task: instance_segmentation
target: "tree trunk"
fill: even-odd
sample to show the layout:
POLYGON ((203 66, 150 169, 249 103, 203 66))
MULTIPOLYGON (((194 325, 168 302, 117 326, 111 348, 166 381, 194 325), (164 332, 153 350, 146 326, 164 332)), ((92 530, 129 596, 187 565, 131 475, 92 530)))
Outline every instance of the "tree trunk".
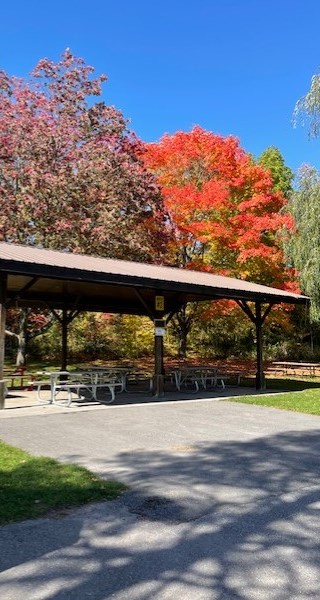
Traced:
POLYGON ((178 338, 178 356, 183 359, 187 357, 188 341, 188 335, 191 329, 192 317, 190 314, 187 314, 186 306, 183 306, 177 313, 173 321, 173 327, 176 334, 178 338))
POLYGON ((21 367, 26 365, 26 355, 27 345, 30 340, 46 332, 52 325, 53 315, 51 315, 43 326, 37 330, 32 331, 28 328, 30 313, 32 313, 31 309, 24 308, 19 310, 16 322, 17 332, 9 330, 5 330, 6 336, 14 337, 17 342, 16 367, 21 367))
POLYGON ((29 309, 21 309, 18 324, 19 329, 18 330, 17 338, 18 342, 18 346, 16 360, 16 367, 21 367, 26 365, 26 356, 27 334, 27 327, 28 321, 29 309))
POLYGON ((180 327, 179 326, 178 339, 179 343, 178 350, 178 354, 179 358, 186 358, 187 356, 187 343, 188 331, 186 327, 185 327, 183 323, 179 323, 180 327))

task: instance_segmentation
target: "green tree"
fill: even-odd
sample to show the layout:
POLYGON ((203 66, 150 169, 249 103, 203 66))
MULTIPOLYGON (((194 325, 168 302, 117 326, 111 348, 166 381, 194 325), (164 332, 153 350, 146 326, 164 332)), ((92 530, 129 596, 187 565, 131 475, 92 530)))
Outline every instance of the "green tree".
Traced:
POLYGON ((311 80, 310 88, 305 96, 301 97, 296 103, 293 116, 293 122, 295 126, 300 123, 303 125, 307 125, 309 130, 309 135, 311 138, 318 137, 320 129, 320 74, 315 74, 311 80))
POLYGON ((288 258, 292 261, 292 265, 297 269, 299 276, 301 288, 304 293, 311 297, 311 316, 313 320, 320 321, 320 222, 319 218, 320 208, 320 173, 314 168, 306 166, 301 169, 298 178, 298 187, 291 195, 288 205, 288 210, 291 214, 296 222, 296 232, 290 238, 286 244, 286 250, 288 258))
POLYGON ((257 162, 270 171, 273 180, 274 190, 277 191, 282 192, 287 199, 289 194, 292 190, 293 173, 290 168, 285 165, 284 159, 280 151, 274 146, 270 146, 259 157, 257 162))

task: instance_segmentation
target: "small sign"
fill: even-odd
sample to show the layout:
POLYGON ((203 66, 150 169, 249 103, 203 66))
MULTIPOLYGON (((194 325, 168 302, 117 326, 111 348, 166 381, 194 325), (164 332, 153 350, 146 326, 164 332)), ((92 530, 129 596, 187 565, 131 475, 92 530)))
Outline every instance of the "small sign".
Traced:
POLYGON ((158 311, 164 311, 164 296, 155 296, 155 309, 158 311))
POLYGON ((165 335, 165 328, 163 327, 155 327, 155 336, 164 337, 165 335))
POLYGON ((165 320, 163 319, 156 319, 154 320, 155 332, 155 336, 160 337, 164 337, 166 332, 165 325, 165 320))

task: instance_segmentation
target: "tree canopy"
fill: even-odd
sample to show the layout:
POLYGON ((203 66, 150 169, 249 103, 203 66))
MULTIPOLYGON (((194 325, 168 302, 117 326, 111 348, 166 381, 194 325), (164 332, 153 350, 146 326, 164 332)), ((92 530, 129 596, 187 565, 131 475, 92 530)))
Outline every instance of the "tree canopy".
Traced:
POLYGON ((298 186, 291 196, 288 206, 288 210, 293 216, 296 224, 296 228, 293 235, 289 239, 286 246, 288 256, 294 267, 298 270, 302 291, 311 297, 311 315, 314 320, 320 321, 320 223, 319 219, 320 207, 320 175, 315 168, 307 167, 303 167, 300 171, 298 179, 298 186))
POLYGON ((266 169, 268 169, 271 174, 273 182, 273 189, 276 191, 282 192, 287 199, 289 194, 292 190, 293 173, 290 168, 285 165, 284 159, 279 149, 274 146, 270 146, 262 153, 258 159, 258 164, 262 165, 266 169))
MULTIPOLYGON (((282 211, 287 202, 282 192, 274 189, 274 182, 270 171, 253 161, 252 157, 241 148, 237 139, 231 136, 224 138, 198 126, 188 133, 178 132, 172 135, 165 135, 159 142, 147 145, 145 159, 147 165, 158 177, 175 236, 172 251, 177 263, 199 268, 203 268, 227 275, 238 276, 271 285, 292 288, 293 271, 285 267, 280 237, 285 228, 291 230, 293 223, 291 217, 282 211)), ((272 156, 273 165, 275 152, 272 156)))
MULTIPOLYGON (((283 258, 282 241, 284 233, 294 231, 294 217, 297 221, 301 243, 290 249, 293 264, 298 270, 307 260, 302 236, 315 235, 304 223, 305 216, 300 215, 299 198, 303 200, 308 179, 301 179, 301 189, 293 196, 291 212, 285 210, 293 176, 276 147, 269 147, 256 162, 241 146, 234 136, 223 137, 196 126, 192 131, 165 135, 158 143, 144 144, 130 131, 121 111, 101 101, 102 85, 107 78, 103 75, 94 77, 94 69, 67 49, 57 63, 42 58, 27 80, 17 79, 0 70, 0 240, 37 245, 48 248, 149 262, 159 261, 189 268, 202 269, 296 291, 295 270, 287 266, 283 258)), ((178 326, 187 336, 196 307, 179 311, 178 326)), ((320 106, 315 80, 313 92, 313 118, 320 106)), ((305 276, 301 267, 304 291, 310 293, 307 287, 317 272, 305 276)), ((313 174, 312 192, 317 198, 319 182, 313 174)), ((306 105, 300 102, 299 111, 312 106, 310 96, 306 105)))
POLYGON ((318 137, 320 129, 320 74, 318 73, 313 76, 311 80, 310 88, 306 94, 297 101, 294 111, 293 120, 295 125, 299 122, 308 126, 310 137, 318 137))
MULTIPOLYGON (((313 320, 320 322, 320 231, 319 220, 320 198, 320 174, 314 167, 304 166, 298 174, 296 190, 291 196, 288 208, 296 223, 296 229, 286 247, 288 256, 298 271, 302 289, 305 293, 311 297, 311 316, 313 320)), ((320 73, 312 77, 310 88, 305 96, 297 101, 294 112, 294 124, 301 122, 308 125, 310 137, 318 137, 320 130, 320 73)))
POLYGON ((158 186, 153 175, 145 169, 142 159, 143 145, 127 128, 127 123, 119 110, 100 101, 92 102, 89 96, 99 96, 105 76, 93 78, 93 69, 66 49, 58 63, 45 59, 39 62, 28 80, 20 80, 0 71, 0 239, 9 241, 112 257, 146 261, 159 260, 164 253, 167 233, 163 205, 158 186))

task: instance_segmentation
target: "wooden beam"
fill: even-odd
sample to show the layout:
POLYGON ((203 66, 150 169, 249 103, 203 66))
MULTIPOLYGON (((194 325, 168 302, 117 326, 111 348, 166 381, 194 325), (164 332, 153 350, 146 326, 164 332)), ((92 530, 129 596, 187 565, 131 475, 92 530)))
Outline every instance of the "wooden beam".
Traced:
POLYGON ((262 317, 262 322, 263 324, 265 320, 274 305, 274 303, 270 303, 263 314, 262 313, 261 319, 262 317))
POLYGON ((175 310, 177 309, 173 310, 167 315, 165 322, 166 320, 166 325, 168 325, 168 324, 172 319, 176 313, 179 309, 175 310))
POLYGON ((51 311, 54 316, 58 321, 61 325, 62 323, 62 321, 63 317, 59 315, 59 314, 54 308, 49 305, 48 306, 48 307, 51 311))
POLYGON ((255 322, 255 318, 256 318, 254 314, 251 310, 246 301, 240 300, 236 300, 236 302, 238 305, 254 324, 255 322))
POLYGON ((23 298, 24 293, 28 291, 39 279, 39 277, 34 277, 30 279, 30 280, 26 285, 17 292, 15 294, 13 298, 13 301, 18 301, 22 296, 23 298))
POLYGON ((64 371, 67 369, 68 357, 68 326, 81 311, 77 309, 71 310, 70 311, 66 308, 62 308, 62 316, 53 308, 49 306, 49 308, 54 316, 59 322, 61 326, 61 370, 64 371))
POLYGON ((68 359, 68 327, 69 321, 68 316, 68 312, 65 308, 62 313, 61 326, 61 371, 66 371, 67 367, 68 359))
POLYGON ((156 314, 155 313, 148 304, 145 300, 142 295, 138 289, 134 288, 134 292, 136 296, 147 312, 147 313, 151 320, 153 320, 156 318, 156 314))
POLYGON ((152 392, 155 397, 164 396, 164 354, 163 335, 157 335, 157 329, 165 328, 165 319, 155 319, 154 323, 155 327, 154 344, 154 363, 153 388, 152 392))
POLYGON ((236 302, 254 324, 256 331, 256 389, 258 390, 265 389, 265 381, 263 363, 263 344, 262 327, 266 318, 275 304, 270 302, 264 312, 262 312, 262 303, 257 301, 255 304, 255 313, 251 310, 246 301, 238 300, 236 302))
POLYGON ((68 318, 68 322, 71 323, 82 311, 78 309, 74 309, 76 310, 70 311, 68 318))

